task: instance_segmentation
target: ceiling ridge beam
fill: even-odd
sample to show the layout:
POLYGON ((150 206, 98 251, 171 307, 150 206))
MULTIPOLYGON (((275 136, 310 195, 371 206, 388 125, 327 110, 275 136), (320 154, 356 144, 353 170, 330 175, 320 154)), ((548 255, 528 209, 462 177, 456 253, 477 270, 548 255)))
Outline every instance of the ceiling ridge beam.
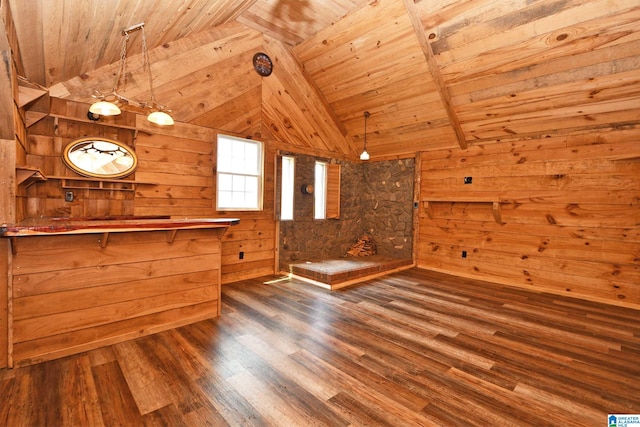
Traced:
POLYGON ((463 149, 467 149, 467 142, 459 120, 454 110, 450 94, 446 86, 432 49, 429 43, 413 0, 403 0, 409 18, 411 22, 426 60, 428 67, 433 78, 448 116, 449 120, 457 138, 459 146, 463 149))

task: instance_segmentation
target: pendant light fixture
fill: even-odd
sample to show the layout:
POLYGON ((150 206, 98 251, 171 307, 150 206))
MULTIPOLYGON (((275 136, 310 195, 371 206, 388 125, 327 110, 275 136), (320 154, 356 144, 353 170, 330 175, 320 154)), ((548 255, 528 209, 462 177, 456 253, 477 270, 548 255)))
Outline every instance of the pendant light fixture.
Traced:
POLYGON ((173 125, 174 121, 165 107, 157 103, 153 88, 153 81, 149 57, 144 29, 144 23, 140 23, 127 28, 122 31, 123 40, 120 58, 120 62, 112 91, 106 95, 99 91, 93 96, 99 100, 92 104, 88 112, 94 115, 107 116, 117 115, 121 114, 121 108, 130 105, 149 111, 147 118, 150 122, 160 125, 173 125), (140 102, 126 97, 118 92, 121 80, 124 87, 126 84, 127 47, 131 32, 138 31, 139 29, 142 34, 142 42, 143 68, 146 68, 148 75, 150 97, 149 101, 140 102))
POLYGON ((369 111, 365 111, 364 114, 364 144, 363 151, 360 155, 360 160, 366 161, 370 159, 369 153, 368 153, 366 149, 367 137, 367 119, 370 115, 369 111))

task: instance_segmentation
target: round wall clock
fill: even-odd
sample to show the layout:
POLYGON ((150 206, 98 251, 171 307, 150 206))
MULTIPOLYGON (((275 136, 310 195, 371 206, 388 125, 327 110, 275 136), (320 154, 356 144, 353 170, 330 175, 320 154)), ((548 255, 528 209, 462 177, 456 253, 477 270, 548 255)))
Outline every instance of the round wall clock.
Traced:
POLYGON ((264 77, 268 76, 272 73, 273 69, 273 64, 270 58, 267 54, 262 52, 257 52, 253 57, 253 65, 256 72, 260 75, 264 77))

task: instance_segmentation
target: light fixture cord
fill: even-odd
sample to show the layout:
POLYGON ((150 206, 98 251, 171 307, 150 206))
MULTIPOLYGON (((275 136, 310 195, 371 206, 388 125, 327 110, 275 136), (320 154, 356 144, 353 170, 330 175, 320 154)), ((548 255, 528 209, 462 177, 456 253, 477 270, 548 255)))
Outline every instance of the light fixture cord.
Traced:
POLYGON ((147 67, 150 93, 152 103, 152 107, 157 107, 157 104, 154 92, 152 80, 152 75, 150 67, 151 67, 149 55, 147 47, 146 38, 144 27, 142 27, 142 47, 143 51, 144 61, 143 67, 147 67))
MULTIPOLYGON (((129 38, 129 33, 125 31, 120 57, 120 64, 112 93, 116 93, 119 86, 121 78, 122 78, 126 81, 126 78, 127 46, 129 38)), ((124 83, 126 86, 126 82, 124 83)))
POLYGON ((367 111, 365 111, 364 116, 364 151, 366 151, 367 139, 367 119, 369 116, 369 112, 367 111))

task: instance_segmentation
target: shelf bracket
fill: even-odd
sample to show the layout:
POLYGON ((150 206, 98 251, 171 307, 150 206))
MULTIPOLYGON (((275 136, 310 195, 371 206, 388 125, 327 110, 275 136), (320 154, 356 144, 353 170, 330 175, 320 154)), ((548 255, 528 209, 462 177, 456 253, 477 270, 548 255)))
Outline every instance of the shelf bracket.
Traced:
POLYGON ((101 248, 106 248, 108 244, 109 234, 109 232, 105 232, 102 234, 102 238, 100 244, 101 248))
POLYGON ((176 229, 172 229, 174 230, 169 230, 167 236, 167 242, 171 245, 174 241, 178 230, 176 229))
POLYGON ((26 182, 27 182, 27 187, 34 183, 36 181, 44 181, 48 178, 43 174, 41 170, 37 168, 28 166, 16 166, 16 179, 18 186, 26 182))
POLYGON ((501 209, 501 203, 499 202, 494 201, 492 204, 492 208, 493 216, 495 220, 498 224, 502 224, 501 209))
POLYGON ((423 209, 424 211, 430 219, 433 219, 433 215, 431 209, 430 202, 425 200, 424 202, 423 200, 423 209))

